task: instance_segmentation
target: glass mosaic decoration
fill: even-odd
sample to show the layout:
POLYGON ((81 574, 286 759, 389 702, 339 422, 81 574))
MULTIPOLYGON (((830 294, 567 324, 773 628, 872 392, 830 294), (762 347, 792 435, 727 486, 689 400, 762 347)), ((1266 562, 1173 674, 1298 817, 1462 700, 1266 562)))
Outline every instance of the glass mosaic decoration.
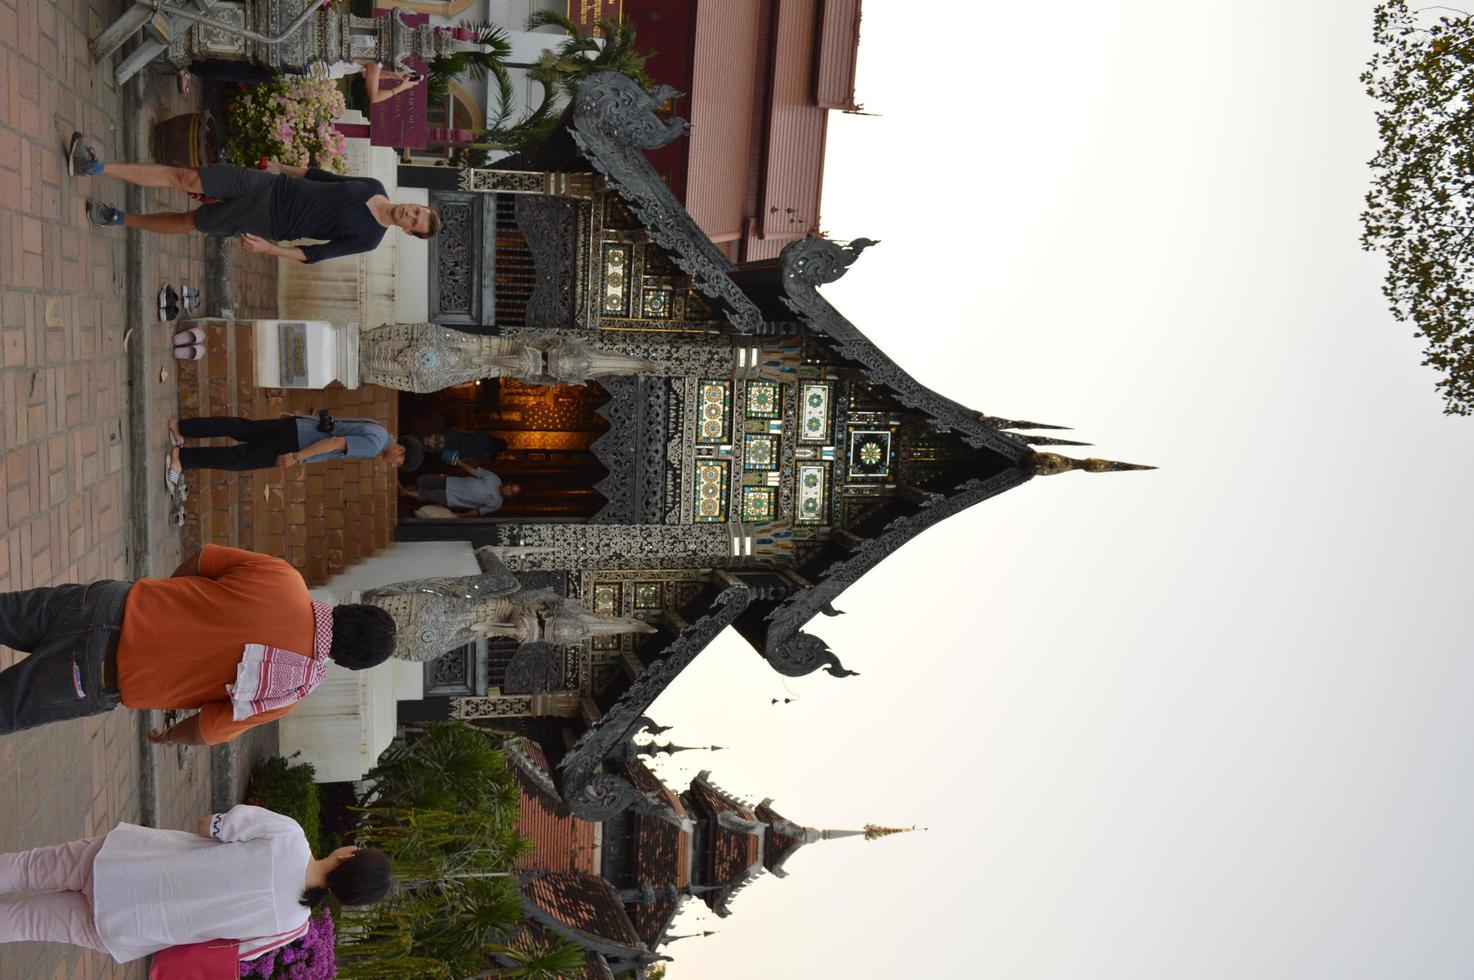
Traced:
POLYGON ((634 609, 659 609, 662 605, 662 584, 658 582, 637 582, 634 586, 634 609))
POLYGON ((694 520, 698 523, 724 522, 727 518, 728 508, 730 462, 726 460, 715 460, 708 459, 695 461, 695 481, 694 520))
POLYGON ((849 469, 851 476, 874 477, 885 477, 889 472, 891 445, 891 435, 889 431, 863 431, 857 430, 850 433, 849 460, 849 469))
POLYGON ((628 283, 633 249, 629 244, 616 244, 610 243, 603 246, 603 269, 604 289, 603 310, 606 314, 618 316, 628 316, 630 291, 628 283))
POLYGON ((771 470, 778 467, 777 439, 771 435, 759 434, 749 434, 744 437, 744 449, 743 466, 745 470, 771 470))
POLYGON ((776 493, 774 489, 766 487, 744 487, 742 498, 742 520, 746 522, 768 522, 774 519, 776 493))
POLYGON ((800 441, 820 443, 827 441, 829 433, 830 407, 832 390, 830 385, 819 383, 808 383, 801 386, 799 415, 800 441))
POLYGON ((747 417, 769 419, 778 417, 781 409, 780 387, 776 382, 762 381, 748 381, 746 388, 746 404, 745 413, 747 417))
POLYGON ((672 299, 672 291, 667 288, 653 288, 648 286, 643 290, 642 299, 642 312, 645 317, 662 319, 671 317, 672 299))
POLYGON ((827 505, 828 465, 816 463, 814 464, 803 464, 797 467, 797 507, 796 520, 800 523, 824 523, 827 518, 827 505))
POLYGON ((594 585, 593 604, 594 611, 604 615, 619 615, 621 611, 621 601, 622 587, 621 583, 599 583, 594 585))
MULTIPOLYGON (((622 614, 623 587, 621 583, 595 583, 593 590, 593 611, 604 615, 617 616, 622 614)), ((619 650, 622 646, 622 636, 594 636, 590 641, 590 648, 594 650, 619 650)))
POLYGON ((716 381, 702 381, 699 387, 699 398, 697 442, 705 444, 721 444, 728 440, 732 410, 732 390, 730 382, 716 381))

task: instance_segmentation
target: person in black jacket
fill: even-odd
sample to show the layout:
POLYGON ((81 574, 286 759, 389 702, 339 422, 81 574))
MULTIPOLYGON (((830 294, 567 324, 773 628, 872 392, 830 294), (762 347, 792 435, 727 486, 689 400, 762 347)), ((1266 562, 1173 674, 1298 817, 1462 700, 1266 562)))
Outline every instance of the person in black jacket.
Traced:
POLYGON ((240 236, 246 250, 310 263, 376 249, 390 226, 427 240, 439 232, 441 223, 437 212, 425 206, 390 202, 382 184, 375 179, 338 175, 315 168, 292 167, 271 161, 264 171, 223 164, 186 168, 149 164, 106 164, 80 133, 74 133, 68 151, 68 169, 73 176, 110 176, 144 187, 177 188, 207 201, 194 211, 130 215, 109 204, 91 200, 86 203, 87 218, 97 226, 121 225, 162 234, 181 234, 193 231, 219 236, 240 236), (322 244, 283 247, 276 242, 303 238, 318 239, 322 244))

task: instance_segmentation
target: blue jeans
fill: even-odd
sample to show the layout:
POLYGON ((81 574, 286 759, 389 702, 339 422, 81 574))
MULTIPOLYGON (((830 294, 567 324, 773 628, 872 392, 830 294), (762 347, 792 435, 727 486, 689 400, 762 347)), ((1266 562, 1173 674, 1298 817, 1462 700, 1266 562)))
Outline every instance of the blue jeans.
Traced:
POLYGON ((119 704, 115 659, 130 582, 104 581, 80 585, 74 584, 0 594, 0 643, 30 655, 0 673, 0 735, 44 724, 110 711, 119 704))

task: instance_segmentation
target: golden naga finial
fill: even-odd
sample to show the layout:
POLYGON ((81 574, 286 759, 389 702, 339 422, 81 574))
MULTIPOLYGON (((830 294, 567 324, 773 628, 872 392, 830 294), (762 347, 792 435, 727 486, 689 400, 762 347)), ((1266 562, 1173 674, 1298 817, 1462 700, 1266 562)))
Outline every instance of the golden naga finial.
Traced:
POLYGON ((895 834, 927 829, 929 828, 918 828, 914 826, 905 828, 889 827, 866 823, 864 827, 864 836, 866 840, 873 840, 895 834))
POLYGON ((1137 470, 1155 470, 1155 466, 1125 463, 1097 458, 1075 459, 1054 453, 1042 452, 1035 452, 1028 459, 1026 465, 1034 475, 1043 476, 1055 475, 1073 470, 1081 470, 1092 473, 1137 470))

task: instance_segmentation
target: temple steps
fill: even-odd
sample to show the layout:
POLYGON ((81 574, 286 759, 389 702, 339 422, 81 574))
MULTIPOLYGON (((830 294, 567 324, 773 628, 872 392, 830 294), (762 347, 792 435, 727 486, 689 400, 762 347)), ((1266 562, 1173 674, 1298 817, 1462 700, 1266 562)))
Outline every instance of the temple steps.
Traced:
MULTIPOLYGON (((192 492, 186 505, 189 516, 182 533, 186 555, 207 542, 249 549, 284 558, 300 571, 309 585, 317 586, 391 544, 399 509, 393 469, 379 460, 321 463, 294 469, 289 475, 278 469, 245 472, 195 471, 190 478, 192 492)), ((198 362, 178 362, 180 416, 235 415, 250 418, 274 418, 285 412, 311 414, 325 408, 337 416, 363 416, 383 421, 391 432, 397 431, 397 395, 374 385, 351 391, 311 391, 257 388, 255 381, 253 336, 247 326, 206 325, 206 355, 198 362)))

